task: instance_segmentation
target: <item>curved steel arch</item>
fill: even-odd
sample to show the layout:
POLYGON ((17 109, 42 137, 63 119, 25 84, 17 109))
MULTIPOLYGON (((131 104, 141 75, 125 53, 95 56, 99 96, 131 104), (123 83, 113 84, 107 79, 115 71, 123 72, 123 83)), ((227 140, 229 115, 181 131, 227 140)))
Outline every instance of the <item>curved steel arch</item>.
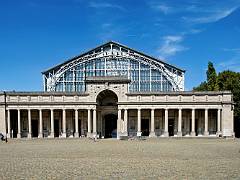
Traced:
POLYGON ((144 56, 136 53, 131 53, 129 52, 124 54, 120 52, 120 55, 112 52, 110 53, 102 51, 98 53, 87 54, 84 56, 78 58, 64 65, 50 77, 47 80, 47 89, 50 91, 54 91, 55 89, 56 84, 64 73, 72 68, 76 67, 77 65, 85 63, 89 61, 105 58, 108 59, 115 59, 119 60, 123 59, 134 60, 146 65, 148 65, 152 68, 157 70, 161 72, 171 84, 175 91, 179 91, 184 90, 183 83, 184 79, 183 76, 181 80, 181 77, 179 82, 178 77, 178 76, 172 72, 162 63, 158 61, 144 56))

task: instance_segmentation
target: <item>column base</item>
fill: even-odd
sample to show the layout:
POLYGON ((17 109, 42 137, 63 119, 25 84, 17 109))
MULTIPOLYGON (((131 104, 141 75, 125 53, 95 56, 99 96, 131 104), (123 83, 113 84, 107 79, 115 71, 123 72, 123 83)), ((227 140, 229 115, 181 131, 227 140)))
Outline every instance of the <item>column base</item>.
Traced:
POLYGON ((95 132, 93 132, 92 135, 93 138, 97 137, 97 133, 95 132))
POLYGON ((49 133, 51 134, 47 137, 50 138, 54 138, 54 133, 49 133))
POLYGON ((41 133, 39 133, 38 138, 43 138, 43 134, 41 133))
POLYGON ((196 133, 195 132, 191 132, 191 136, 196 136, 196 133))
POLYGON ((169 132, 164 132, 164 137, 169 137, 169 132))
POLYGON ((209 132, 207 130, 205 133, 204 131, 204 136, 209 136, 209 132))
POLYGON ((142 134, 141 130, 140 132, 139 130, 137 133, 137 136, 141 136, 142 134))
POLYGON ((156 136, 155 132, 150 132, 149 137, 156 137, 156 136))
POLYGON ((29 139, 32 138, 32 133, 28 133, 28 137, 29 139))
POLYGON ((222 136, 222 132, 220 131, 219 130, 216 134, 217 138, 218 137, 222 136))
POLYGON ((177 136, 179 137, 182 137, 182 132, 177 132, 177 136))
POLYGON ((21 138, 21 134, 19 132, 17 135, 17 138, 21 138))
POLYGON ((117 139, 120 139, 120 135, 121 137, 123 133, 121 132, 117 132, 117 139))
POLYGON ((7 138, 11 138, 11 134, 9 132, 7 135, 7 138))
POLYGON ((79 138, 79 133, 77 132, 75 132, 74 135, 75 138, 79 138))
POLYGON ((92 133, 88 132, 87 131, 87 136, 88 138, 92 137, 92 133))
POLYGON ((66 138, 66 136, 67 138, 66 133, 62 133, 61 136, 61 138, 66 138))
POLYGON ((123 136, 128 136, 128 132, 124 132, 120 135, 123 136))

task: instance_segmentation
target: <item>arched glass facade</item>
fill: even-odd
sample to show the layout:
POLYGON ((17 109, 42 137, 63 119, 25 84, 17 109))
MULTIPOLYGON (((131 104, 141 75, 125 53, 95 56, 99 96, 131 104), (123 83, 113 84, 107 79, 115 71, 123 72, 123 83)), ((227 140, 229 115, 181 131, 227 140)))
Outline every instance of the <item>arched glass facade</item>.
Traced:
POLYGON ((130 79, 129 88, 129 92, 137 92, 160 91, 173 91, 173 87, 170 81, 168 81, 165 75, 161 71, 161 70, 154 67, 147 63, 132 59, 116 58, 99 58, 80 63, 64 72, 57 80, 55 86, 55 91, 78 92, 85 92, 85 81, 87 77, 104 76, 110 76, 117 77, 121 76, 130 79))

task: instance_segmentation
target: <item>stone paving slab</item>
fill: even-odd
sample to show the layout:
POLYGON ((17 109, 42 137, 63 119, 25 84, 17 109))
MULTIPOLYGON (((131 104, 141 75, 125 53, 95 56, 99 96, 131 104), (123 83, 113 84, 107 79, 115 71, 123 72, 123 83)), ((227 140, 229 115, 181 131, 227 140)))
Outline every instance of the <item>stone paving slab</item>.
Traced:
POLYGON ((135 140, 121 141, 112 139, 95 141, 83 138, 84 139, 54 139, 14 140, 10 139, 8 143, 0 142, 0 180, 9 179, 150 179, 148 178, 157 179, 240 179, 240 139, 234 139, 162 139, 156 138, 143 141, 135 140))

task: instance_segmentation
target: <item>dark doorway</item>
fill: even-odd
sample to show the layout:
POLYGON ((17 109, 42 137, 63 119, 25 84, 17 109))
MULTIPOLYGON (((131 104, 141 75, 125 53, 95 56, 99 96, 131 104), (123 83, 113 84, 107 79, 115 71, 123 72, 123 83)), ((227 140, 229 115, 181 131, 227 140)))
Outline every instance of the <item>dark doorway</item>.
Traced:
POLYGON ((198 134, 198 124, 199 120, 197 119, 195 119, 195 131, 196 137, 198 134))
POLYGON ((78 130, 80 137, 82 135, 81 132, 81 120, 78 120, 78 130))
POLYGON ((113 114, 109 114, 105 116, 105 138, 116 138, 117 136, 117 116, 113 114))
POLYGON ((59 120, 54 120, 54 137, 59 137, 59 120))
POLYGON ((31 124, 32 128, 32 137, 38 137, 38 120, 32 120, 31 124))
POLYGON ((168 125, 169 135, 170 136, 174 136, 174 119, 169 119, 168 125))
POLYGON ((141 126, 142 136, 149 136, 149 119, 142 119, 141 122, 141 126))
POLYGON ((17 110, 10 110, 10 114, 11 112, 10 117, 10 123, 11 127, 10 128, 12 135, 13 138, 17 138, 18 124, 18 114, 17 110))
POLYGON ((235 116, 234 123, 234 127, 235 137, 240 138, 240 117, 239 119, 236 117, 235 116))

